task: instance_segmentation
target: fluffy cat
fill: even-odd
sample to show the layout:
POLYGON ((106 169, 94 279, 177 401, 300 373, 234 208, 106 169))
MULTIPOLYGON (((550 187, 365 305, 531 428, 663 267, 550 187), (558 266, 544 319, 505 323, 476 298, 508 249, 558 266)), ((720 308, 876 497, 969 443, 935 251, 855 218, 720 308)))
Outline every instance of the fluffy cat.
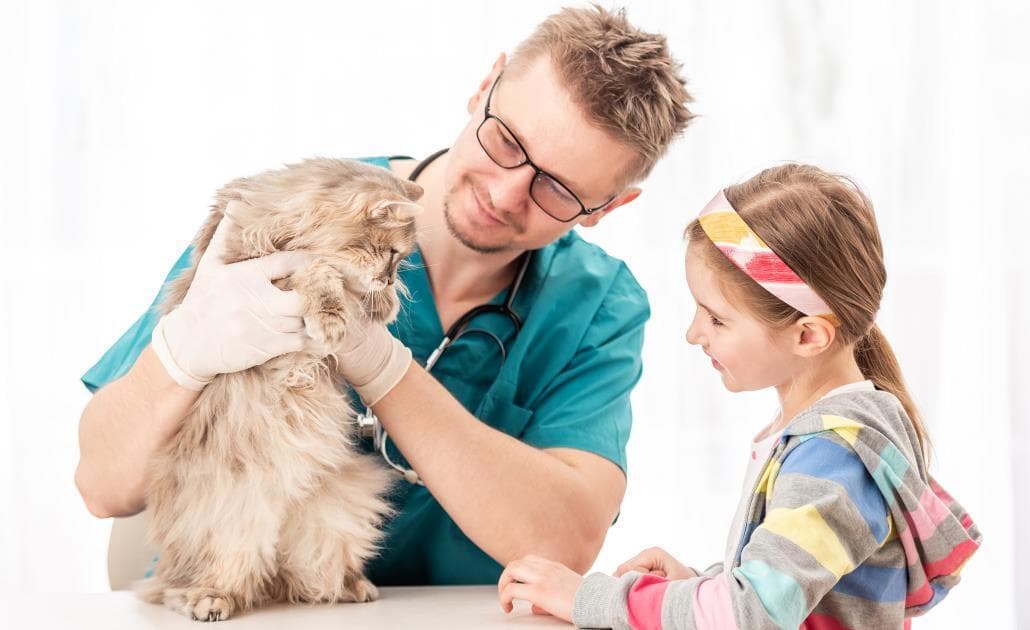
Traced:
POLYGON ((155 576, 141 585, 140 596, 202 621, 224 620, 237 611, 274 601, 311 602, 370 601, 379 593, 363 574, 364 564, 375 552, 383 520, 391 510, 384 497, 393 478, 378 460, 356 449, 355 413, 333 368, 332 348, 345 336, 349 321, 361 316, 388 323, 398 314, 397 267, 415 246, 414 218, 423 189, 378 167, 351 161, 315 159, 234 181, 218 191, 210 216, 194 241, 193 265, 171 284, 161 307, 167 313, 180 304, 193 278, 197 264, 228 207, 234 226, 226 241, 226 264, 284 250, 309 250, 318 256, 310 265, 275 283, 281 288, 297 290, 305 300, 305 326, 315 342, 305 351, 284 355, 244 371, 217 376, 202 392, 177 433, 153 462, 147 494, 150 538, 160 551, 155 576))

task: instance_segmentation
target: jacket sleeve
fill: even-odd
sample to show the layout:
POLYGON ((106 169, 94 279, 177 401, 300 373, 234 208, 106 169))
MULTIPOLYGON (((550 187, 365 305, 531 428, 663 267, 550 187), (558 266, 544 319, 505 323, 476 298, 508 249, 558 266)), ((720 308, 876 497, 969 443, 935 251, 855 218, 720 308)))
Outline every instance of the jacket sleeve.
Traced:
POLYGON ((740 566, 729 572, 709 573, 687 580, 669 581, 649 575, 628 574, 618 579, 598 574, 587 577, 575 598, 573 620, 579 628, 658 629, 673 630, 693 628, 797 628, 839 580, 864 562, 887 538, 889 531, 887 508, 880 491, 861 460, 844 440, 833 433, 819 434, 793 448, 781 464, 772 463, 758 490, 768 496, 765 515, 742 551, 740 566))

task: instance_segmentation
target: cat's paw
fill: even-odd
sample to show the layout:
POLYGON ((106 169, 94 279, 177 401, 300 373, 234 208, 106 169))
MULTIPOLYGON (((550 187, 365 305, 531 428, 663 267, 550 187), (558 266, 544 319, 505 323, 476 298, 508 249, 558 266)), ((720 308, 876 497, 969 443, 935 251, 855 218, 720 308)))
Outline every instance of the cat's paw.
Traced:
POLYGON ((375 601, 379 598, 379 589, 367 579, 362 578, 349 585, 347 600, 359 603, 375 601))
POLYGON ((235 610, 235 604, 233 598, 227 594, 209 588, 199 587, 188 587, 184 588, 171 588, 165 589, 163 597, 166 606, 196 621, 220 621, 228 619, 235 610))
POLYGON ((346 331, 346 321, 340 313, 322 311, 304 318, 306 334, 313 340, 308 346, 318 354, 326 355, 332 354, 343 338, 346 331))
POLYGON ((228 619, 232 613, 233 607, 229 598, 207 595, 195 599, 195 601, 187 601, 186 605, 189 609, 189 615, 193 620, 200 621, 222 621, 228 619))

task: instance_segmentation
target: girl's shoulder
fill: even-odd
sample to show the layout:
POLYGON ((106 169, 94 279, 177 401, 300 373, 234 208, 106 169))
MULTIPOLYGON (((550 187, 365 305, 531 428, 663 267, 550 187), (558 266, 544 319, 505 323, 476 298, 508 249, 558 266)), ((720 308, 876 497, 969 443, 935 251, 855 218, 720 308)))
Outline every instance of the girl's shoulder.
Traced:
POLYGON ((780 451, 781 457, 785 457, 794 447, 816 436, 828 437, 853 449, 875 453, 881 453, 893 447, 920 471, 925 470, 917 434, 900 401, 890 392, 879 390, 846 392, 822 399, 797 416, 784 430, 780 451))

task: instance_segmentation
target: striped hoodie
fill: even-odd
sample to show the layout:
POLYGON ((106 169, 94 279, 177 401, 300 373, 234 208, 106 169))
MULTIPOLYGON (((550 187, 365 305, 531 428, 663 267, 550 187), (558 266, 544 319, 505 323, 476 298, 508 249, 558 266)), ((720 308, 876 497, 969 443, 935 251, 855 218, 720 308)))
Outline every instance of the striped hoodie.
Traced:
POLYGON ((725 571, 721 562, 695 578, 674 581, 633 572, 617 578, 597 573, 587 577, 575 595, 573 621, 579 628, 650 629, 798 628, 815 630, 909 628, 909 618, 924 613, 938 603, 959 580, 959 570, 980 545, 981 535, 966 512, 927 474, 914 429, 897 398, 884 391, 854 391, 822 399, 787 425, 752 493, 747 523, 732 567, 725 571))

